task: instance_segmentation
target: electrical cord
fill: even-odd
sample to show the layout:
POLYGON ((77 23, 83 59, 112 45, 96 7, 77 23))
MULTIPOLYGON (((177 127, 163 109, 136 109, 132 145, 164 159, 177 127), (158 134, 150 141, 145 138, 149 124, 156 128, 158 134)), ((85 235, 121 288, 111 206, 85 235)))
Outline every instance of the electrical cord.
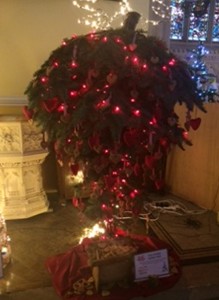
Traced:
MULTIPOLYGON (((163 200, 154 200, 149 202, 145 202, 143 208, 144 208, 144 212, 140 213, 138 217, 142 220, 148 221, 156 221, 159 219, 160 215, 164 213, 167 214, 171 214, 180 216, 193 215, 197 215, 202 214, 208 211, 207 209, 201 209, 195 210, 189 209, 183 204, 178 202, 178 201, 171 199, 167 199, 163 200)), ((133 215, 134 214, 130 211, 125 211, 122 216, 114 215, 113 216, 115 219, 120 220, 125 220, 132 219, 133 215)))

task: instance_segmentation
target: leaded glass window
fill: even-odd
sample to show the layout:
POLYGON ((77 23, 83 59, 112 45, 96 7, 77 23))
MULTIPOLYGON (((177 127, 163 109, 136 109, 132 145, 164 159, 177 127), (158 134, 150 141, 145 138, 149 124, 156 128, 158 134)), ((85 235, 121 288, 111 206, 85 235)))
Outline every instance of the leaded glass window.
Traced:
POLYGON ((206 14, 205 14, 201 17, 196 17, 194 13, 192 11, 189 15, 189 25, 188 36, 188 40, 193 41, 199 41, 197 40, 205 41, 207 40, 208 24, 209 6, 206 14))
POLYGON ((182 8, 182 0, 171 1, 171 23, 170 38, 174 40, 181 40, 183 39, 184 19, 184 12, 182 8))
POLYGON ((213 20, 212 37, 212 41, 215 42, 219 42, 219 0, 216 0, 215 4, 215 8, 213 20))
POLYGON ((196 41, 215 42, 219 42, 219 0, 171 0, 171 19, 170 38, 171 40, 186 41, 196 41))

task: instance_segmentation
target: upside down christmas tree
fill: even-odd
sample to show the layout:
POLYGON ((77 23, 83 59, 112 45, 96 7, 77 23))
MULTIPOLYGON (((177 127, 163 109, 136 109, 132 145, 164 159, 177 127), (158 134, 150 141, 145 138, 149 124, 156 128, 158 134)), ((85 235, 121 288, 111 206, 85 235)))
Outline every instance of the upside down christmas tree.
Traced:
MULTIPOLYGON (((93 32, 86 35, 72 37, 64 40, 60 47, 54 50, 39 70, 36 71, 32 80, 26 90, 29 103, 24 112, 28 119, 33 119, 47 134, 47 140, 42 140, 42 147, 53 145, 59 162, 66 158, 69 162, 69 168, 74 176, 79 170, 83 170, 84 178, 83 186, 89 186, 90 194, 85 205, 88 210, 97 217, 103 215, 108 223, 112 222, 114 216, 123 216, 127 211, 134 215, 138 215, 149 191, 162 191, 166 185, 164 179, 166 158, 172 145, 177 144, 183 149, 186 144, 191 145, 186 129, 180 126, 178 117, 173 109, 177 103, 184 105, 187 112, 191 112, 195 106, 204 111, 202 100, 199 96, 196 84, 192 79, 191 69, 188 64, 180 60, 172 53, 168 49, 162 41, 152 36, 148 36, 141 30, 136 30, 136 25, 140 16, 137 12, 129 12, 122 28, 97 32, 93 32)), ((189 125, 196 127, 195 120, 190 118, 186 120, 189 125)))
MULTIPOLYGON (((128 213, 133 216, 139 216, 148 193, 155 190, 160 191, 164 189, 165 163, 172 144, 177 144, 183 149, 186 144, 191 145, 186 128, 198 129, 199 120, 192 119, 190 113, 195 106, 205 111, 189 66, 171 53, 162 41, 145 35, 143 31, 135 29, 140 16, 137 12, 129 12, 122 28, 89 33, 89 34, 64 40, 61 46, 53 51, 48 59, 35 74, 26 91, 30 105, 24 108, 24 113, 28 119, 33 119, 46 133, 47 139, 42 141, 42 147, 53 145, 57 158, 60 163, 67 159, 71 173, 75 176, 82 171, 85 178, 80 188, 89 187, 89 197, 85 202, 84 211, 97 218, 103 218, 109 233, 114 236, 106 239, 84 239, 82 243, 66 253, 48 259, 47 267, 52 277, 55 289, 61 297, 76 300, 89 298, 97 300, 110 294, 110 299, 130 299, 136 296, 146 296, 173 286, 181 276, 178 260, 168 245, 158 242, 153 242, 152 238, 128 236, 122 238, 115 229, 115 220, 122 218, 128 213), (133 274, 133 254, 159 249, 168 248, 168 259, 170 263, 169 276, 161 279, 162 284, 152 280, 151 284, 157 288, 149 289, 149 282, 134 283, 133 274), (186 113, 185 129, 179 125, 179 119, 173 108, 177 103, 185 105, 186 113), (125 290, 120 287, 128 284, 129 288, 125 290)), ((80 191, 73 203, 80 208, 80 191)))

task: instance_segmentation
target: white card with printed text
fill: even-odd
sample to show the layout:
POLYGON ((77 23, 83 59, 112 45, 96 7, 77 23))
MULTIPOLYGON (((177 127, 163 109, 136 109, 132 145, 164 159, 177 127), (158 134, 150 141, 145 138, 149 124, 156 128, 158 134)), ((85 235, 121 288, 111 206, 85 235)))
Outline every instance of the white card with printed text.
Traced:
POLYGON ((135 276, 135 280, 138 281, 144 280, 151 276, 163 277, 169 275, 169 267, 168 254, 167 249, 160 249, 162 250, 157 250, 149 252, 138 254, 134 256, 135 276))

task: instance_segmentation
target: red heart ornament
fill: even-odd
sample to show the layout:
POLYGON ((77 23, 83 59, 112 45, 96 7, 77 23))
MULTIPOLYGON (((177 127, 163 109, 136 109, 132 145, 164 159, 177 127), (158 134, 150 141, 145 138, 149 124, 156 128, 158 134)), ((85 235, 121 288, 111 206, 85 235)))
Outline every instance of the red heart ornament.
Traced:
POLYGON ((128 44, 130 45, 128 46, 129 50, 133 52, 137 47, 137 45, 133 43, 132 44, 128 44))
POLYGON ((73 175, 76 176, 79 170, 79 165, 77 164, 71 164, 70 167, 70 169, 73 175))
POLYGON ((114 73, 110 73, 106 76, 108 77, 106 78, 108 83, 111 85, 113 85, 117 80, 118 76, 114 73))
POLYGON ((164 187, 165 183, 163 179, 158 179, 156 180, 155 181, 155 185, 158 191, 159 190, 160 190, 164 187))
POLYGON ((100 146, 100 142, 99 135, 95 134, 94 135, 89 137, 88 142, 89 147, 93 150, 95 149, 93 148, 98 148, 100 146))
POLYGON ((145 159, 145 164, 149 169, 153 169, 155 164, 156 159, 155 158, 155 157, 151 155, 152 156, 146 156, 145 159))
POLYGON ((68 123, 70 121, 71 117, 71 115, 69 114, 65 114, 61 116, 60 119, 63 123, 68 123))
POLYGON ((22 109, 22 112, 24 116, 27 120, 31 120, 33 116, 33 110, 28 109, 27 105, 26 107, 25 105, 22 109))
POLYGON ((133 171, 135 176, 139 176, 141 172, 141 168, 140 164, 136 163, 133 168, 133 171))
POLYGON ((79 199, 75 197, 72 198, 72 203, 75 208, 78 208, 79 206, 79 199))
POLYGON ((55 110, 57 108, 59 100, 58 102, 58 100, 55 96, 54 98, 50 99, 47 100, 42 102, 42 106, 46 111, 50 113, 51 112, 55 110))
POLYGON ((190 121, 190 125, 193 130, 197 130, 199 127, 201 123, 201 118, 197 118, 195 119, 191 119, 190 121))
POLYGON ((115 164, 119 163, 121 160, 121 155, 117 153, 110 153, 110 161, 111 161, 115 164))
POLYGON ((105 185, 106 185, 108 189, 110 189, 115 185, 116 181, 116 177, 110 176, 111 175, 107 175, 103 177, 105 178, 104 179, 105 185))
POLYGON ((130 147, 130 146, 135 145, 138 135, 138 131, 134 129, 124 132, 123 137, 123 139, 126 145, 130 147))

